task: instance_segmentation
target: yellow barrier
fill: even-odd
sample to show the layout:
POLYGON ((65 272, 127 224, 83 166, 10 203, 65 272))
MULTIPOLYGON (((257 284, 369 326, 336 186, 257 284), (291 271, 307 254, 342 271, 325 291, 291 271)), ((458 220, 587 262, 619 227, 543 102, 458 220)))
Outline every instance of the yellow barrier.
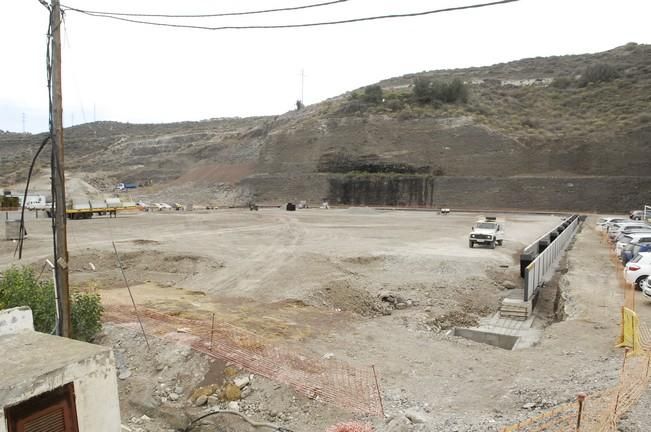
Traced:
POLYGON ((621 330, 619 342, 617 347, 622 348, 629 348, 629 355, 638 355, 642 354, 642 346, 640 336, 640 323, 636 312, 626 307, 622 307, 622 319, 620 327, 621 330))

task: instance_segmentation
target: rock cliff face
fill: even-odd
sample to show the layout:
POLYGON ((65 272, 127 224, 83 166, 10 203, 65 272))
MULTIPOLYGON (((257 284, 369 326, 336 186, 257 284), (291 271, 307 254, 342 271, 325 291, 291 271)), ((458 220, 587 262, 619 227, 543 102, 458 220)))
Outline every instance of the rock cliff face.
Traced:
MULTIPOLYGON (((385 99, 382 103, 365 103, 352 93, 280 116, 150 125, 135 125, 104 122, 81 125, 66 130, 66 164, 70 175, 79 176, 100 189, 108 190, 117 182, 135 182, 145 186, 137 191, 145 197, 181 202, 211 202, 223 205, 237 205, 252 200, 262 203, 328 199, 332 204, 512 209, 622 211, 651 201, 651 46, 630 44, 601 54, 530 59, 487 67, 419 74, 441 80, 459 78, 468 84, 469 97, 465 103, 422 105, 409 98, 414 75, 382 81, 385 99), (576 79, 590 64, 609 64, 617 70, 616 79, 584 85, 576 79)), ((0 181, 8 186, 24 178, 30 158, 44 136, 0 133, 0 181)), ((44 154, 38 167, 45 169, 49 158, 44 154)))

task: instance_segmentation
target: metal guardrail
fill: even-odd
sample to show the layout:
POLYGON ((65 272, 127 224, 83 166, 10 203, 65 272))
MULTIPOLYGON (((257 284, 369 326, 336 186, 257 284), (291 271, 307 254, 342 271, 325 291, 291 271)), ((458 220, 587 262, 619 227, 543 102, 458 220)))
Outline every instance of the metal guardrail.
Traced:
POLYGON ((549 273, 562 255, 576 232, 580 223, 580 219, 576 214, 568 220, 570 223, 563 227, 562 231, 549 243, 525 269, 524 280, 524 301, 526 302, 533 298, 542 284, 547 280, 549 273))
POLYGON ((541 236, 523 249, 520 255, 520 274, 521 278, 525 278, 525 270, 542 251, 557 237, 560 232, 566 228, 569 223, 577 216, 575 215, 571 215, 565 219, 554 228, 541 236))

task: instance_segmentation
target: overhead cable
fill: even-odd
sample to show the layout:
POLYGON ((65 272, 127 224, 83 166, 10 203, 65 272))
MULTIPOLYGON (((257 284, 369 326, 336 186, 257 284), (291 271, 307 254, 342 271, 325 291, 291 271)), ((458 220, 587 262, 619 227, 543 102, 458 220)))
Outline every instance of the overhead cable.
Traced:
POLYGON ((486 3, 476 4, 409 13, 384 15, 320 22, 291 24, 269 25, 252 25, 230 26, 207 26, 187 24, 180 24, 150 21, 127 18, 110 14, 106 14, 96 13, 79 9, 65 9, 72 11, 95 17, 111 19, 128 22, 155 26, 217 31, 222 30, 240 30, 301 28, 334 25, 388 19, 403 18, 421 16, 463 10, 487 7, 516 2, 520 0, 503 0, 486 3))
POLYGON ((62 4, 61 6, 66 9, 90 14, 119 16, 140 17, 175 18, 200 18, 217 17, 236 16, 262 14, 289 11, 293 11, 326 6, 347 2, 351 0, 334 0, 325 2, 289 7, 258 10, 231 12, 204 14, 160 14, 138 13, 116 12, 90 11, 83 10, 62 4))

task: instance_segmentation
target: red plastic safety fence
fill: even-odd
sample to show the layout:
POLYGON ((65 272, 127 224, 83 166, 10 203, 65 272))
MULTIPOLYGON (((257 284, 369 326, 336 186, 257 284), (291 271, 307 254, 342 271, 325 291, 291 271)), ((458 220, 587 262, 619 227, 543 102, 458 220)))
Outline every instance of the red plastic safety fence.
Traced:
MULTIPOLYGON (((195 350, 209 356, 223 360, 251 372, 290 386, 307 397, 340 407, 350 411, 373 415, 382 416, 382 409, 380 395, 372 368, 357 368, 336 359, 311 358, 292 351, 271 345, 253 333, 225 322, 217 322, 210 319, 202 320, 183 318, 140 307, 138 311, 147 335, 173 340, 190 346, 195 350)), ((104 311, 104 321, 136 330, 136 316, 129 308, 108 305, 104 311)))

